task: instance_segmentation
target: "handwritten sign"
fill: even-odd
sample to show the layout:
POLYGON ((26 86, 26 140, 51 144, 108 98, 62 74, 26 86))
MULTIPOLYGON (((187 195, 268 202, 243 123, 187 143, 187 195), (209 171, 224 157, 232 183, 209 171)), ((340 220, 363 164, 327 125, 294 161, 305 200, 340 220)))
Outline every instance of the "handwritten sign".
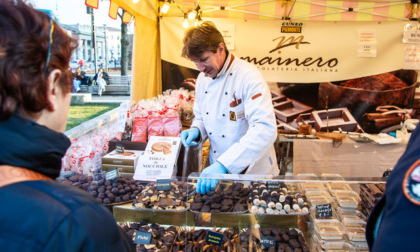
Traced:
POLYGON ((134 243, 139 244, 148 245, 150 244, 151 236, 152 238, 152 233, 141 231, 137 231, 135 236, 134 243))
POLYGON ((107 181, 110 180, 115 179, 113 178, 119 177, 119 172, 117 167, 114 168, 110 170, 105 172, 105 176, 107 181))
POLYGON ((207 232, 206 236, 205 241, 207 244, 211 244, 219 246, 222 246, 223 240, 224 235, 220 233, 211 231, 207 231, 207 232))
POLYGON ((332 209, 331 204, 322 204, 320 205, 316 205, 316 211, 319 218, 325 218, 332 217, 332 209))
POLYGON ((280 188, 280 183, 278 182, 269 181, 268 183, 267 181, 267 189, 268 191, 272 191, 279 190, 280 188))
POLYGON ((263 236, 261 236, 260 244, 264 246, 265 248, 274 247, 276 246, 276 240, 274 238, 263 236))
POLYGON ((156 190, 159 191, 169 191, 171 188, 171 180, 169 179, 163 179, 159 180, 156 180, 156 190))
POLYGON ((116 144, 116 147, 115 152, 120 154, 124 153, 124 147, 120 144, 116 144))

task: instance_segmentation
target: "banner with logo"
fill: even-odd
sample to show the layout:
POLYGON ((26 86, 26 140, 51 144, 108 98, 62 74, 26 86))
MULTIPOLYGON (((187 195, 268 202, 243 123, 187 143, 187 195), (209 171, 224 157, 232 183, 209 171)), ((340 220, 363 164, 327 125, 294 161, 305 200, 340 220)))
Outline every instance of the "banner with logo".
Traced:
MULTIPOLYGON (((213 18, 205 21, 212 21, 225 36, 232 54, 257 66, 268 82, 303 83, 329 82, 357 78, 402 69, 404 61, 404 45, 402 41, 404 26, 411 22, 334 22, 312 21, 256 20, 228 19, 213 18)), ((183 71, 182 68, 186 68, 193 72, 197 69, 194 64, 180 55, 183 45, 182 41, 185 30, 182 25, 183 19, 178 17, 166 17, 161 20, 161 52, 163 63, 172 66, 167 69, 163 69, 163 80, 166 72, 174 71, 183 71), (174 66, 180 67, 178 70, 174 66)), ((171 80, 177 83, 181 80, 171 80)))

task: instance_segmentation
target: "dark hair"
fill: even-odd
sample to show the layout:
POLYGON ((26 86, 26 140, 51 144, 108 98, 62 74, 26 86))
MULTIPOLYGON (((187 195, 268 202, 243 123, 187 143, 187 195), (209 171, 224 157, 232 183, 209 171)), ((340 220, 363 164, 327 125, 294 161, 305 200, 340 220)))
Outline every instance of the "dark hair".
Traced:
POLYGON ((69 70, 69 63, 72 52, 77 46, 76 41, 67 35, 65 31, 61 29, 54 20, 51 21, 53 25, 52 40, 49 65, 46 68, 46 63, 48 54, 50 27, 50 16, 45 12, 36 10, 31 6, 26 4, 21 0, 0 0, 0 120, 6 120, 14 113, 35 113, 41 111, 49 106, 49 102, 47 98, 48 90, 48 77, 51 71, 55 69, 60 69, 62 73, 59 82, 64 94, 70 92, 72 87, 71 74, 69 70))
POLYGON ((190 59, 199 58, 204 52, 209 51, 216 53, 218 47, 220 43, 223 43, 225 48, 225 52, 228 52, 224 39, 221 33, 217 29, 215 25, 211 22, 207 21, 198 26, 188 29, 185 33, 183 41, 184 45, 182 52, 182 57, 190 59))

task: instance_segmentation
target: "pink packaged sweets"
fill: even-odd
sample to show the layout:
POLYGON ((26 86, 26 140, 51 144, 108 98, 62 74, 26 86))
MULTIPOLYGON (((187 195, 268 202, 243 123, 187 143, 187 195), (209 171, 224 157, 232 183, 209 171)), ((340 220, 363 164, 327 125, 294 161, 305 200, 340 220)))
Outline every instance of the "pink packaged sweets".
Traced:
POLYGON ((134 142, 147 142, 148 121, 148 116, 143 116, 141 117, 136 117, 134 118, 132 134, 131 141, 134 142))

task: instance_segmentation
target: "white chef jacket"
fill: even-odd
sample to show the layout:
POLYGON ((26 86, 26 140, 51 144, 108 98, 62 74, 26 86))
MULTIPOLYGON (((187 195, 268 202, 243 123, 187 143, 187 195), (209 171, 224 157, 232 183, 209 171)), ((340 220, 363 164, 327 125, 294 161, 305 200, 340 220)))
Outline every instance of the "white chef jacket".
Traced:
POLYGON ((193 109, 195 117, 190 127, 196 127, 200 130, 201 142, 209 138, 210 144, 210 163, 217 161, 224 165, 231 174, 239 174, 247 168, 246 174, 254 174, 277 175, 279 172, 273 144, 277 135, 276 123, 270 90, 261 73, 255 66, 243 60, 236 58, 230 52, 221 70, 215 78, 205 77, 204 73, 199 74, 196 81, 196 98, 193 109))

